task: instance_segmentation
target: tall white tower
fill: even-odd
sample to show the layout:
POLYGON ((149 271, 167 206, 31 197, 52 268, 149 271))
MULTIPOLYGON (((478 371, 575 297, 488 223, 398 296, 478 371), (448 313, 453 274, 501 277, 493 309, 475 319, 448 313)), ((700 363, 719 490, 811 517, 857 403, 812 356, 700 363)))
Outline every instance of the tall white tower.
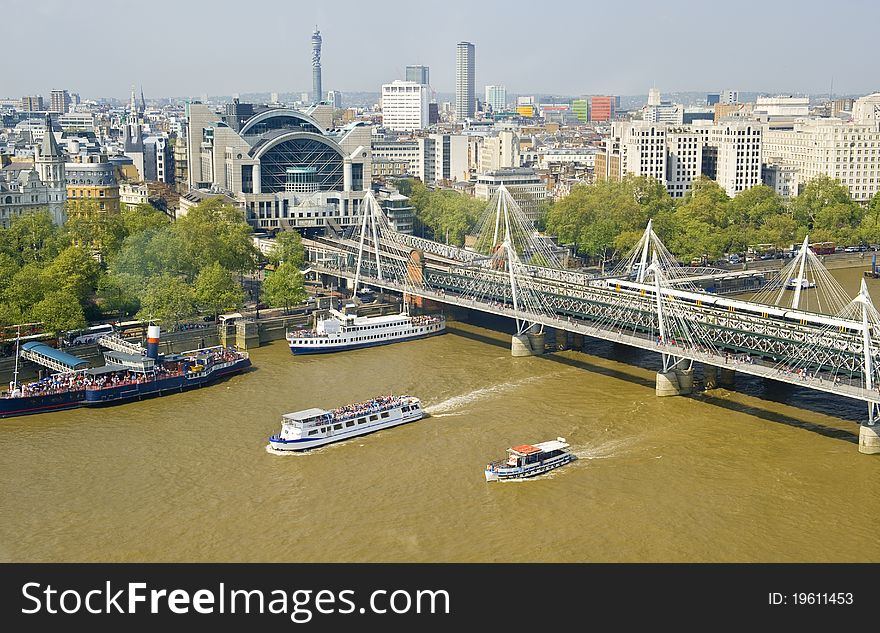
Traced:
POLYGON ((475 48, 473 44, 468 42, 461 42, 457 45, 456 54, 456 119, 461 120, 474 117, 475 112, 475 48))
POLYGON ((321 71, 321 54, 322 38, 316 24, 315 30, 311 36, 312 46, 313 85, 312 96, 313 103, 319 103, 323 98, 321 71))

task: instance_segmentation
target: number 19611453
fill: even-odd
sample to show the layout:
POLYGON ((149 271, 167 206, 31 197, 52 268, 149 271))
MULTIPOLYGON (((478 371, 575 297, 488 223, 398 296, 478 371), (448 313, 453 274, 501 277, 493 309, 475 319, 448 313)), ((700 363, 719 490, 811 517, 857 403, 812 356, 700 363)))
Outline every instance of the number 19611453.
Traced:
POLYGON ((799 592, 786 594, 775 592, 768 593, 768 603, 771 605, 852 605, 854 601, 853 593, 847 592, 828 593, 826 592, 799 592))

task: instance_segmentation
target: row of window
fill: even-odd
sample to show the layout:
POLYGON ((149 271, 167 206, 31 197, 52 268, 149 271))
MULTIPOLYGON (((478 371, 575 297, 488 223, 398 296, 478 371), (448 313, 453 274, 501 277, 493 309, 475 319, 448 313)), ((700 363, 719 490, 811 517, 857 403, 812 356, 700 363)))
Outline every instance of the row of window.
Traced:
MULTIPOLYGON (((341 430, 344 428, 351 428, 355 426, 378 420, 380 416, 377 413, 368 418, 359 418, 356 420, 347 420, 344 424, 340 422, 331 426, 326 426, 314 429, 309 431, 308 436, 315 436, 319 431, 322 433, 327 433, 331 428, 336 431, 341 430)), ((381 418, 385 419, 389 417, 389 411, 381 412, 381 418)))

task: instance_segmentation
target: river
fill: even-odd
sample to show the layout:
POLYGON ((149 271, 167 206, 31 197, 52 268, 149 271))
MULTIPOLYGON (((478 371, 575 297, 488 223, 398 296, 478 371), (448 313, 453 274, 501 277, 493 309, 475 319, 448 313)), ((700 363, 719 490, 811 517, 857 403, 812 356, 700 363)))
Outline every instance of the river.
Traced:
MULTIPOLYGON (((201 390, 104 409, 83 409, 0 421, 0 561, 877 561, 876 530, 880 509, 880 458, 857 452, 858 423, 866 413, 862 404, 739 375, 734 390, 719 389, 689 397, 657 398, 653 380, 659 358, 600 340, 588 343, 587 353, 568 351, 535 358, 511 358, 510 333, 484 326, 504 327, 502 320, 469 323, 452 323, 448 334, 430 339, 332 355, 292 357, 282 341, 252 351, 254 370, 201 390), (420 396, 430 418, 303 454, 279 456, 265 452, 266 438, 279 429, 281 413, 314 406, 332 407, 392 391, 420 396), (482 468, 513 445, 550 439, 564 435, 580 459, 549 475, 525 482, 485 483, 482 468)), ((834 271, 850 293, 857 291, 860 268, 834 271)), ((880 300, 880 283, 870 282, 880 300)))

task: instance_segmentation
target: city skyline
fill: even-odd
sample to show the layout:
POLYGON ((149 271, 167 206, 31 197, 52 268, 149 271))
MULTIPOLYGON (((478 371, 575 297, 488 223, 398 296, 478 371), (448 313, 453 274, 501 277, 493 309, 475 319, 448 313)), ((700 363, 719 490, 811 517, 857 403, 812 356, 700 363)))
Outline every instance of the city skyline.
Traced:
POLYGON ((311 35, 317 23, 323 36, 322 81, 325 90, 377 92, 383 83, 404 78, 406 65, 421 64, 431 67, 432 86, 439 92, 454 92, 455 46, 459 41, 471 41, 479 51, 475 85, 505 84, 510 93, 639 95, 655 84, 664 93, 723 89, 732 86, 742 90, 803 94, 828 93, 833 83, 835 94, 867 94, 878 89, 871 67, 872 26, 880 16, 880 7, 853 0, 841 0, 834 15, 822 15, 822 32, 808 45, 817 23, 809 3, 762 3, 746 0, 722 20, 711 7, 680 0, 657 6, 637 0, 627 13, 638 18, 625 23, 613 7, 570 6, 546 17, 546 27, 525 46, 519 25, 530 10, 526 5, 505 5, 505 11, 452 1, 447 14, 466 8, 469 20, 445 20, 441 11, 418 22, 407 20, 388 2, 380 1, 366 14, 355 3, 342 1, 332 11, 319 5, 307 10, 274 0, 254 2, 254 15, 272 14, 273 20, 259 20, 259 32, 241 39, 242 46, 213 47, 209 58, 202 51, 206 40, 226 38, 238 24, 234 4, 225 0, 212 4, 212 9, 157 0, 155 10, 175 16, 168 29, 190 29, 200 37, 167 37, 161 46, 121 49, 112 36, 97 39, 94 52, 101 64, 60 65, 53 62, 68 53, 71 33, 85 29, 110 34, 119 32, 119 42, 155 41, 156 21, 124 19, 124 5, 112 6, 100 16, 84 15, 73 3, 43 0, 17 8, 22 23, 38 26, 44 46, 33 48, 31 29, 14 29, 8 34, 12 48, 30 51, 32 72, 6 78, 3 97, 44 94, 57 87, 80 93, 85 98, 126 96, 133 80, 150 96, 186 97, 256 92, 302 93, 312 84, 311 35), (387 33, 389 37, 362 37, 363 32, 387 33), (826 54, 828 49, 846 51, 845 57, 826 54))

